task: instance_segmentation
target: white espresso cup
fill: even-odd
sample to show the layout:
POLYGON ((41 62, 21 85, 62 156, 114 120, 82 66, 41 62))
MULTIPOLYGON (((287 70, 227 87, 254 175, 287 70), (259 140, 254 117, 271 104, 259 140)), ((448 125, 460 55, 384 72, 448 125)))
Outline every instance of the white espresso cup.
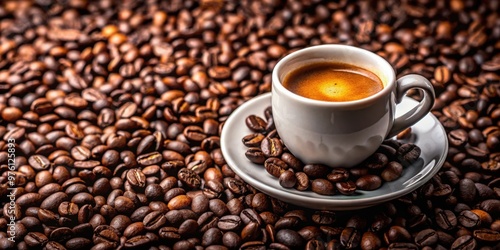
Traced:
POLYGON ((433 106, 435 96, 433 88, 430 82, 422 76, 413 74, 396 79, 395 72, 391 65, 384 59, 378 55, 360 48, 344 45, 320 45, 307 48, 291 53, 279 61, 272 72, 272 106, 273 116, 277 131, 288 149, 292 153, 306 164, 316 163, 323 164, 333 167, 351 167, 358 164, 374 153, 384 140, 393 136, 414 124, 426 115, 433 106), (312 64, 320 62, 336 62, 350 64, 367 70, 377 75, 383 83, 383 89, 368 97, 353 101, 336 102, 315 100, 298 95, 285 88, 282 84, 287 74, 305 65, 312 64), (395 114, 396 106, 400 102, 407 91, 413 88, 423 90, 423 99, 412 109, 406 113, 396 118, 395 114))

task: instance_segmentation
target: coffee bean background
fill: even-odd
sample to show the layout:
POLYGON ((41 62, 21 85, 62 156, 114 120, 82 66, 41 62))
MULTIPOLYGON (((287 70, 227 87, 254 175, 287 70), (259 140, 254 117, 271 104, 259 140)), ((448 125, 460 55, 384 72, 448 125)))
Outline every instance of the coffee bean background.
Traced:
MULTIPOLYGON (((0 1, 0 194, 1 200, 0 249, 203 249, 378 249, 496 249, 500 243, 500 99, 500 34, 499 1, 452 0, 446 1, 412 0, 364 1, 274 0, 252 1, 193 0, 145 1, 36 0, 0 1), (418 72, 432 81, 438 97, 433 111, 447 131, 450 147, 446 163, 434 178, 411 194, 369 209, 344 212, 316 211, 293 206, 264 195, 242 181, 226 164, 219 148, 219 136, 225 120, 240 104, 256 95, 270 91, 271 71, 278 60, 288 53, 307 46, 328 43, 355 45, 375 52, 386 58, 401 75, 418 72), (15 243, 7 240, 8 206, 8 139, 14 139, 16 146, 15 170, 16 204, 12 213, 16 215, 15 243)), ((303 176, 297 176, 297 182, 302 183, 303 176)), ((417 99, 419 92, 409 92, 417 99)))

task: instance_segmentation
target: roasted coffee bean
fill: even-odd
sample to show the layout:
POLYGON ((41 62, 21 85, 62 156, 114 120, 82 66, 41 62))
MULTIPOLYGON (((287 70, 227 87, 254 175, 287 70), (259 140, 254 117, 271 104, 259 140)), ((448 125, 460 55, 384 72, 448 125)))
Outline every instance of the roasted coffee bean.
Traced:
POLYGON ((247 117, 245 121, 248 128, 255 132, 259 133, 261 132, 265 132, 266 127, 267 125, 266 121, 259 117, 254 115, 251 115, 247 117))
POLYGON ((159 234, 160 238, 168 240, 176 241, 180 239, 181 239, 181 235, 179 233, 177 228, 173 227, 162 227, 161 229, 160 227, 159 234))
POLYGON ((465 201, 466 202, 472 202, 476 197, 477 190, 475 186, 473 181, 465 178, 465 179, 460 180, 459 185, 459 191, 461 199, 465 201))
POLYGON ((335 186, 329 181, 325 179, 316 179, 312 181, 311 186, 311 190, 316 193, 318 194, 325 195, 331 195, 335 194, 335 186))
POLYGON ((265 137, 264 135, 259 133, 254 133, 256 134, 250 134, 244 137, 243 138, 242 140, 244 145, 248 147, 260 147, 261 143, 265 137))
POLYGON ((500 214, 500 200, 494 199, 483 200, 479 205, 479 208, 484 211, 490 214, 491 215, 496 215, 500 214))
POLYGON ((114 201, 114 207, 118 213, 129 214, 133 212, 135 207, 135 205, 133 201, 129 198, 125 196, 118 196, 114 201))
POLYGON ((415 250, 419 249, 415 244, 411 243, 391 243, 388 247, 388 249, 393 250, 404 250, 402 249, 409 250, 415 250))
POLYGON ((140 235, 133 237, 124 242, 124 247, 127 248, 138 248, 148 246, 153 240, 149 237, 146 235, 140 235))
POLYGON ((350 217, 346 224, 346 227, 353 227, 357 229, 363 229, 367 227, 367 221, 366 219, 356 215, 354 215, 350 217))
POLYGON ((97 244, 101 242, 108 242, 115 243, 119 241, 119 232, 115 229, 114 228, 107 225, 99 225, 101 226, 97 226, 94 230, 93 239, 94 244, 97 244))
POLYGON ((287 170, 289 168, 288 167, 285 162, 278 158, 276 158, 272 157, 274 158, 269 158, 264 162, 264 166, 267 172, 268 173, 273 176, 277 178, 279 178, 281 174, 287 170))
POLYGON ((86 238, 81 237, 77 237, 69 240, 65 243, 65 247, 68 249, 87 249, 92 245, 92 241, 86 238))
POLYGON ((194 171, 194 172, 198 174, 202 174, 208 167, 208 163, 203 160, 197 160, 193 161, 188 164, 187 163, 187 168, 194 171))
POLYGON ((91 156, 91 152, 88 148, 81 146, 76 146, 71 149, 71 155, 75 160, 82 161, 88 160, 91 156))
POLYGON ((128 217, 124 215, 117 215, 110 221, 109 225, 117 230, 122 233, 128 228, 128 226, 132 224, 132 220, 128 217))
POLYGON ((76 140, 80 140, 84 137, 84 133, 83 132, 76 124, 70 123, 67 126, 66 124, 65 130, 66 134, 71 138, 76 140))
POLYGON ((362 176, 356 180, 356 186, 358 189, 370 191, 370 190, 374 190, 378 188, 382 185, 382 181, 380 177, 376 175, 365 175, 363 176, 362 176))
POLYGON ((435 215, 435 219, 438 226, 445 230, 450 230, 457 226, 457 218, 453 212, 449 210, 444 210, 440 209, 436 211, 435 215))
POLYGON ((278 157, 282 154, 283 150, 283 146, 279 138, 271 138, 267 137, 262 140, 260 147, 262 151, 263 154, 267 157, 278 157))
POLYGON ((184 183, 189 187, 193 188, 197 188, 200 187, 201 183, 201 179, 199 175, 197 174, 192 170, 185 168, 183 168, 178 171, 178 176, 177 174, 178 179, 184 183))
POLYGON ((173 245, 173 249, 195 249, 195 245, 189 241, 187 240, 182 240, 180 241, 179 241, 174 244, 173 245))
POLYGON ((393 226, 388 229, 388 231, 384 234, 384 238, 386 242, 386 243, 399 242, 407 242, 411 240, 411 236, 409 232, 403 227, 399 226, 393 226))
MULTIPOLYGON (((268 198, 265 194, 261 193, 258 193, 254 195, 250 202, 250 205, 255 209, 258 211, 263 211, 267 210, 270 206, 270 203, 268 198)), ((250 196, 246 196, 249 197, 250 199, 250 196)))
POLYGON ((420 247, 427 246, 431 246, 435 245, 438 241, 438 234, 432 229, 427 229, 420 231, 415 237, 415 243, 420 247))
POLYGON ((476 249, 477 244, 475 239, 470 235, 464 235, 462 236, 457 238, 452 244, 450 249, 454 249, 452 250, 459 249, 476 249))
POLYGON ((47 225, 56 225, 59 218, 58 214, 46 209, 40 209, 38 212, 38 217, 42 223, 46 224, 47 225))
POLYGON ((281 175, 279 177, 279 182, 281 186, 287 188, 291 188, 295 186, 297 182, 297 177, 296 177, 294 172, 289 170, 282 172, 281 175))
POLYGON ((61 203, 60 203, 58 207, 58 211, 61 216, 72 216, 78 214, 79 208, 77 204, 70 202, 65 201, 61 203))
POLYGON ((474 209, 470 211, 472 212, 479 216, 482 225, 490 225, 493 221, 493 217, 492 219, 491 215, 484 211, 479 209, 474 209))
POLYGON ((235 215, 228 215, 221 217, 218 221, 217 227, 222 230, 227 231, 229 231, 237 229, 241 226, 242 222, 239 216, 235 215))
POLYGON ((312 215, 312 219, 316 224, 323 225, 329 225, 335 222, 336 220, 336 215, 334 212, 330 211, 317 211, 312 215))
POLYGON ((456 147, 459 147, 465 145, 465 144, 468 140, 468 135, 466 131, 462 129, 452 130, 448 135, 448 138, 450 142, 450 144, 456 147))
POLYGON ((44 247, 47 242, 48 242, 48 238, 44 234, 37 232, 29 232, 24 238, 24 240, 29 247, 35 248, 39 248, 44 247))
POLYGON ((265 242, 261 241, 249 241, 242 244, 241 245, 241 249, 245 250, 247 249, 251 249, 262 250, 266 249, 266 245, 265 242))
POLYGON ((127 171, 126 177, 129 184, 135 187, 144 188, 146 184, 146 177, 143 172, 139 169, 131 169, 127 171))
POLYGON ((229 231, 231 232, 226 232, 223 234, 222 241, 223 245, 230 248, 234 248, 240 246, 241 244, 241 239, 239 235, 234 232, 229 231))
POLYGON ((76 169, 92 169, 100 165, 100 162, 98 161, 89 160, 87 161, 75 161, 73 165, 76 169))
POLYGON ((192 198, 191 205, 191 207, 192 211, 198 214, 201 214, 209 209, 209 201, 208 197, 203 194, 199 194, 192 198))
POLYGON ((201 245, 204 246, 217 245, 222 243, 222 239, 223 235, 222 231, 217 228, 210 228, 204 233, 201 239, 201 245))
POLYGON ((73 232, 70 228, 66 227, 61 227, 53 230, 50 234, 49 238, 52 240, 59 242, 64 242, 74 237, 74 233, 73 232))
POLYGON ((288 229, 281 229, 283 230, 279 230, 276 234, 276 241, 285 245, 293 249, 294 248, 298 248, 303 247, 305 243, 302 237, 295 231, 288 229))
POLYGON ((262 225, 263 222, 262 219, 258 213, 253 209, 251 209, 247 208, 247 209, 242 210, 239 216, 240 216, 241 220, 246 224, 253 222, 257 223, 258 225, 262 225))
POLYGON ((200 142, 204 140, 207 136, 201 127, 192 125, 193 126, 188 126, 184 129, 183 134, 187 140, 188 139, 190 141, 200 142))
POLYGON ((291 168, 296 171, 302 171, 304 165, 300 160, 290 153, 286 152, 284 152, 281 156, 281 160, 282 160, 291 168))
POLYGON ((335 185, 339 193, 346 195, 351 195, 355 193, 356 191, 356 185, 355 183, 351 181, 346 181, 348 182, 337 182, 335 185))
POLYGON ((320 164, 309 164, 304 166, 303 171, 305 173, 312 179, 319 178, 324 178, 329 173, 331 169, 327 166, 320 164))
POLYGON ((162 160, 162 155, 158 152, 151 152, 153 153, 149 153, 141 155, 140 154, 137 158, 137 161, 140 165, 145 166, 154 165, 160 163, 162 160))
MULTIPOLYGON (((193 235, 197 230, 199 226, 199 225, 196 220, 192 219, 188 219, 181 223, 181 224, 179 227, 179 233, 180 235, 185 237, 193 235)), ((208 228, 207 229, 208 231, 208 228)))
POLYGON ((47 242, 47 243, 45 247, 48 250, 62 250, 67 249, 62 244, 55 241, 51 241, 47 242))
POLYGON ((360 245, 362 249, 378 249, 381 247, 382 243, 379 237, 374 233, 373 232, 367 231, 362 236, 360 245))
POLYGON ((374 153, 366 160, 365 161, 364 165, 369 168, 372 169, 380 169, 384 167, 388 163, 388 159, 387 156, 381 153, 374 153))
POLYGON ((341 182, 346 181, 349 177, 349 173, 346 169, 340 168, 336 168, 331 171, 331 172, 327 174, 327 179, 332 182, 341 182))
POLYGON ((361 239, 361 236, 358 230, 354 228, 350 227, 346 227, 342 232, 340 236, 340 242, 343 247, 347 249, 353 249, 358 247, 360 243, 361 239))
POLYGON ((295 188, 300 191, 303 191, 309 189, 310 184, 309 177, 303 172, 299 172, 295 173, 297 180, 297 184, 296 182, 295 188))
POLYGON ((62 192, 57 192, 49 196, 41 203, 40 208, 51 210, 56 210, 61 203, 68 199, 68 195, 66 193, 62 192))
POLYGON ((258 164, 264 164, 265 160, 266 162, 266 157, 260 148, 255 147, 251 147, 250 149, 249 147, 245 153, 245 156, 252 162, 258 164))
MULTIPOLYGON (((204 213, 199 216, 197 222, 199 230, 203 233, 209 229, 209 228, 216 227, 218 222, 218 217, 215 216, 213 212, 212 212, 209 211, 204 213)), ((192 216, 195 217, 196 219, 196 216, 192 216)))
POLYGON ((393 161, 387 164, 386 168, 382 171, 381 176, 383 180, 388 182, 393 181, 399 178, 401 175, 403 171, 403 167, 400 163, 393 161))
POLYGON ((434 79, 438 82, 442 84, 443 84, 447 83, 450 79, 450 70, 445 66, 440 66, 438 67, 437 67, 434 73, 434 79))
POLYGON ((191 206, 191 202, 192 200, 189 196, 185 195, 178 195, 169 200, 167 205, 169 210, 174 210, 186 208, 191 206))
MULTIPOLYGON (((143 222, 136 222, 129 224, 123 231, 123 236, 127 237, 128 238, 143 234, 145 232, 145 228, 143 222)), ((118 228, 117 229, 118 231, 118 228)))
MULTIPOLYGON (((320 238, 322 236, 322 232, 318 227, 314 226, 306 226, 297 231, 299 235, 301 235, 304 240, 308 241, 308 243, 309 245, 309 241, 320 238)), ((317 245, 315 242, 313 245, 317 245)), ((318 247, 320 246, 315 246, 318 247)))
POLYGON ((481 221, 479 216, 469 210, 463 210, 458 217, 458 222, 463 226, 469 228, 471 228, 479 225, 481 221))
POLYGON ((43 170, 49 168, 51 165, 50 161, 44 156, 42 155, 32 155, 34 156, 30 156, 28 161, 29 161, 30 166, 31 166, 36 170, 43 170))
POLYGON ((436 197, 445 197, 450 195, 452 191, 451 186, 447 184, 441 184, 434 186, 434 189, 432 195, 436 197))
POLYGON ((407 165, 412 163, 416 161, 419 157, 421 153, 421 149, 417 146, 415 144, 411 144, 407 143, 409 144, 404 144, 399 147, 397 151, 397 153, 399 156, 400 160, 403 165, 407 165))
POLYGON ((479 229, 473 231, 473 237, 478 240, 484 242, 492 242, 496 243, 500 242, 500 232, 492 230, 486 229, 479 229))
POLYGON ((158 229, 164 225, 167 221, 167 219, 162 211, 152 211, 152 212, 146 215, 143 220, 143 223, 146 230, 153 231, 158 229))

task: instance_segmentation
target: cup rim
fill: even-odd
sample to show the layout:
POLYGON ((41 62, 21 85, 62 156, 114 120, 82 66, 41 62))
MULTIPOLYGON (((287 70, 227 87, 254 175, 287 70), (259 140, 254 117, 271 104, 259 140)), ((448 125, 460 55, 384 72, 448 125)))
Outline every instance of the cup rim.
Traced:
MULTIPOLYGON (((282 58, 274 67, 272 73, 272 86, 273 92, 277 91, 289 97, 301 102, 312 105, 324 106, 345 107, 356 105, 364 105, 369 104, 386 95, 393 91, 395 82, 395 71, 389 63, 389 62, 380 56, 368 50, 349 45, 335 44, 325 44, 321 45, 317 45, 298 50, 291 53, 282 58), (375 58, 378 62, 377 68, 381 68, 385 70, 389 68, 391 72, 387 74, 387 83, 384 84, 384 88, 380 91, 370 96, 361 99, 350 101, 326 101, 307 98, 294 93, 284 87, 278 76, 278 71, 291 59, 308 53, 312 51, 321 50, 325 49, 346 50, 355 53, 363 53, 375 58)), ((379 74, 375 73, 378 77, 379 74)))

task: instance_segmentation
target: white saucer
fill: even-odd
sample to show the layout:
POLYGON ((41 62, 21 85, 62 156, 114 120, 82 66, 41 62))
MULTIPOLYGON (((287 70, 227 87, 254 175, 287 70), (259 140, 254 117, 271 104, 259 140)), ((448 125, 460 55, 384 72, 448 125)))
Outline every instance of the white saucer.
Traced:
MULTIPOLYGON (((419 146, 422 151, 419 159, 412 165, 405 168, 401 177, 395 181, 384 183, 379 189, 372 191, 357 191, 355 195, 347 196, 338 194, 331 196, 325 196, 316 194, 311 191, 300 191, 281 187, 277 179, 266 172, 263 167, 249 161, 245 156, 246 149, 241 140, 246 135, 252 133, 245 124, 245 118, 253 114, 263 117, 265 108, 271 105, 271 92, 256 97, 243 104, 234 111, 226 121, 221 134, 221 148, 226 161, 233 171, 249 184, 264 193, 286 202, 304 207, 325 210, 348 210, 364 208, 400 197, 413 191, 431 179, 438 171, 445 161, 448 149, 446 132, 435 116, 429 114, 413 126, 411 138, 404 142, 410 142, 419 146)), ((414 107, 417 102, 411 98, 405 97, 401 104, 397 105, 396 116, 414 107)))

